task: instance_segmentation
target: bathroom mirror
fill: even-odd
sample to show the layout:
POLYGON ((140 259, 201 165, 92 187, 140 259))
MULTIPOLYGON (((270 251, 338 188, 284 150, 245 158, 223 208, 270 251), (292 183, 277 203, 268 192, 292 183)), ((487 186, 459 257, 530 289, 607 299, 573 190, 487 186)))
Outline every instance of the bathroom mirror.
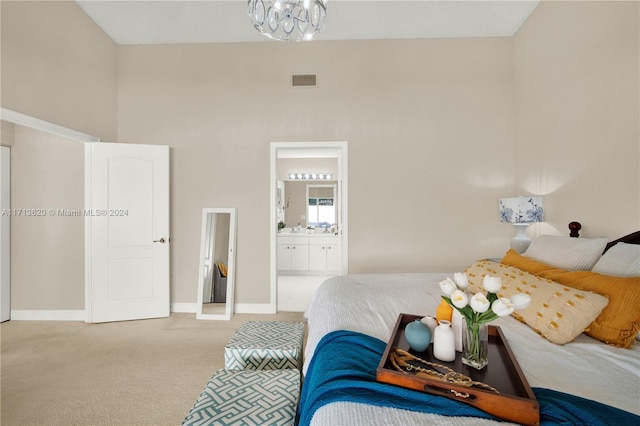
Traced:
POLYGON ((299 224, 302 228, 311 227, 316 227, 313 222, 320 222, 315 218, 318 214, 318 207, 323 212, 323 218, 326 213, 332 218, 322 220, 333 225, 338 222, 338 214, 339 208, 338 204, 337 181, 328 181, 321 183, 311 183, 307 181, 284 181, 284 205, 282 209, 284 219, 278 219, 284 221, 287 228, 294 228, 299 224), (315 209, 309 207, 309 200, 312 198, 317 200, 315 209), (323 206, 316 206, 317 204, 323 204, 323 206), (334 204, 329 206, 326 204, 334 204))
POLYGON ((234 298, 236 227, 236 208, 204 208, 202 216, 202 227, 198 284, 196 319, 230 320, 233 312, 234 298))

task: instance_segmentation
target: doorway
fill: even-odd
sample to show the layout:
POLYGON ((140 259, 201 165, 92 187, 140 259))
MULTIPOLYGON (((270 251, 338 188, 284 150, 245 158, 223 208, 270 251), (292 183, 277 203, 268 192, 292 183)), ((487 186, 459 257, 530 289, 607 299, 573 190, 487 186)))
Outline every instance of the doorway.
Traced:
MULTIPOLYGON (((275 312, 283 310, 281 305, 286 303, 285 310, 304 310, 307 302, 317 287, 327 276, 344 275, 348 270, 348 155, 347 142, 273 142, 271 146, 270 219, 271 226, 270 241, 271 264, 270 262, 271 303, 275 312), (286 209, 291 207, 291 198, 284 189, 284 181, 295 180, 301 178, 311 185, 318 185, 322 179, 326 184, 328 179, 334 181, 335 187, 336 222, 321 227, 308 223, 303 213, 283 220, 283 211, 286 218, 286 209), (292 170, 283 170, 278 161, 286 159, 289 165, 298 162, 304 167, 304 161, 312 159, 330 159, 336 163, 335 175, 318 177, 322 172, 311 170, 308 176, 304 176, 308 170, 296 170, 302 177, 288 177, 292 170), (287 244, 278 244, 279 241, 301 241, 308 247, 296 247, 296 251, 291 251, 292 258, 290 262, 282 257, 287 255, 287 244), (331 266, 326 271, 318 270, 315 254, 321 254, 323 250, 327 250, 326 264, 331 266), (293 271, 282 273, 282 264, 291 265, 293 271), (326 242, 330 239, 337 241, 335 245, 326 242), (290 308, 294 305, 298 306, 294 309, 290 308)), ((302 195, 305 199, 300 201, 306 206, 308 202, 306 195, 302 195)))
POLYGON ((85 238, 83 217, 73 216, 84 207, 83 191, 84 141, 61 133, 53 133, 44 128, 20 121, 7 121, 12 117, 3 110, 2 124, 3 144, 9 144, 11 176, 2 182, 11 192, 11 211, 1 218, 6 222, 7 239, 11 232, 11 240, 2 238, 8 259, 12 258, 6 267, 0 268, 0 272, 7 278, 5 291, 12 296, 2 297, 3 302, 12 300, 11 305, 6 307, 12 320, 27 320, 84 321, 84 271, 83 259, 85 238), (41 278, 46 270, 46 280, 41 278))

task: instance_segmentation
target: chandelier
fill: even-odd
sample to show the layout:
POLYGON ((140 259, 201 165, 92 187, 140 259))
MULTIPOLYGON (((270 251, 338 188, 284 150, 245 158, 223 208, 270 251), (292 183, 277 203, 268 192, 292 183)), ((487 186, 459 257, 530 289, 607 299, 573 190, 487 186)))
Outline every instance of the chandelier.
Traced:
POLYGON ((324 28, 326 16, 327 0, 248 0, 248 13, 254 27, 264 35, 275 40, 294 41, 310 40, 324 28))

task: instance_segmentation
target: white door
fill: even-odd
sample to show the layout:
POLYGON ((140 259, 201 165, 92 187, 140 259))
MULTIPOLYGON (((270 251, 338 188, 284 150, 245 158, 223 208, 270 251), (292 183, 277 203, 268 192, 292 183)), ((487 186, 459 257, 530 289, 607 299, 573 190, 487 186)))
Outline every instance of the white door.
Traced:
POLYGON ((305 244, 297 244, 291 246, 291 254, 292 270, 299 271, 305 271, 309 269, 309 245, 305 244))
POLYGON ((327 245, 326 256, 326 269, 332 271, 339 271, 340 267, 340 245, 327 245))
POLYGON ((309 269, 316 271, 322 271, 326 270, 326 244, 309 244, 309 269))
POLYGON ((108 143, 87 144, 87 178, 91 180, 87 185, 87 209, 91 248, 88 260, 87 322, 101 322, 164 317, 170 316, 169 288, 169 146, 108 143))
POLYGON ((291 246, 288 244, 277 244, 277 260, 278 270, 285 270, 287 271, 292 269, 291 246))

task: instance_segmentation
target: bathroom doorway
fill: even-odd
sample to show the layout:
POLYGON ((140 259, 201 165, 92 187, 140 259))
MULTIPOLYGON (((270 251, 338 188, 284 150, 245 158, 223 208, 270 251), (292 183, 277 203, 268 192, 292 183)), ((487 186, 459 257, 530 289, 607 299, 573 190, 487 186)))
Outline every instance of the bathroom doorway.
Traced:
POLYGON ((332 276, 346 274, 348 270, 348 163, 347 142, 273 142, 271 147, 271 303, 277 311, 302 311, 321 282, 332 276), (335 221, 309 222, 307 216, 313 207, 308 204, 321 203, 325 206, 332 204, 335 208, 335 221), (334 187, 333 193, 310 198, 308 188, 320 186, 334 187))

